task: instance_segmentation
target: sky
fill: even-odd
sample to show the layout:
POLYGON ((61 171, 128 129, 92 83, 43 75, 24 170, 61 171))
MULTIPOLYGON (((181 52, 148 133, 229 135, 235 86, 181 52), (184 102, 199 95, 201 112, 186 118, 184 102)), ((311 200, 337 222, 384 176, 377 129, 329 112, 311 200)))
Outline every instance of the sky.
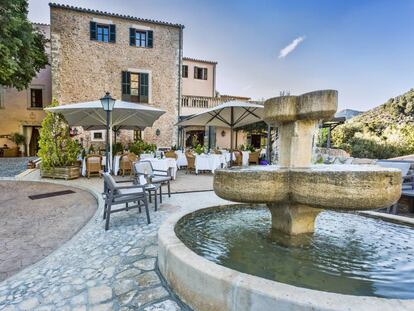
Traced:
MULTIPOLYGON (((283 91, 296 95, 319 89, 336 89, 339 93, 339 110, 344 109, 368 110, 414 87, 414 0, 280 0, 128 0, 54 0, 58 3, 183 24, 184 28, 184 56, 201 59, 217 61, 217 90, 222 94, 246 96, 256 99, 265 99, 279 95, 283 91)), ((29 19, 34 22, 50 23, 48 0, 29 0, 29 19)))

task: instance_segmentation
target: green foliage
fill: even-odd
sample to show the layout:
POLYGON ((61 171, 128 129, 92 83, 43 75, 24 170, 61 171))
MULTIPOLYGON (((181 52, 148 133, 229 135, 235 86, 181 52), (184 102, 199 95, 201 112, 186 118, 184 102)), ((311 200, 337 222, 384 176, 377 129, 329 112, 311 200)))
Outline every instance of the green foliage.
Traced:
POLYGON ((17 132, 12 134, 10 139, 18 146, 24 143, 25 141, 25 136, 17 132))
POLYGON ((124 148, 122 144, 120 142, 116 142, 118 143, 112 145, 112 154, 115 155, 118 153, 119 153, 123 152, 124 148))
POLYGON ((241 146, 240 144, 239 150, 244 151, 248 151, 252 152, 256 151, 256 148, 252 145, 248 144, 246 145, 242 144, 241 146))
POLYGON ((414 121, 413 117, 414 107, 414 88, 400 96, 390 99, 384 104, 351 119, 344 124, 337 127, 332 133, 332 142, 335 147, 343 149, 350 153, 354 157, 383 159, 395 157, 414 153, 414 121))
POLYGON ((204 153, 204 147, 201 145, 199 144, 198 143, 194 149, 194 152, 198 154, 198 155, 202 155, 200 154, 204 153))
MULTIPOLYGON (((76 162, 79 151, 79 146, 77 142, 70 137, 70 128, 62 114, 55 114, 50 112, 46 112, 46 116, 42 122, 42 127, 40 130, 40 138, 39 143, 40 149, 38 154, 42 161, 42 167, 48 169, 48 168, 69 166, 74 164, 76 162)), ((53 100, 51 107, 59 105, 56 100, 53 100)))
POLYGON ((328 132, 328 128, 320 128, 318 132, 317 139, 317 144, 316 142, 317 147, 326 147, 327 143, 328 132))
POLYGON ((129 145, 129 151, 135 153, 133 154, 139 155, 143 153, 148 153, 155 152, 156 150, 156 145, 147 143, 141 140, 138 140, 132 144, 129 145))
POLYGON ((45 52, 45 46, 46 40, 42 33, 36 30, 27 19, 28 7, 27 0, 0 0, 0 85, 17 88, 19 91, 27 88, 40 69, 44 68, 48 63, 48 58, 45 52))

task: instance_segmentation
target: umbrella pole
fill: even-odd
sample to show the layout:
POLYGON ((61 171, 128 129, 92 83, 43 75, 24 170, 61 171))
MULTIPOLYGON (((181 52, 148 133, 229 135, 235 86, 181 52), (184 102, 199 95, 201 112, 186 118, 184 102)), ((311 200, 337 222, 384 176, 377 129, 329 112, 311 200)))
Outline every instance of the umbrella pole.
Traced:
POLYGON ((112 126, 111 124, 109 132, 110 134, 109 138, 110 142, 109 160, 109 162, 108 161, 107 159, 107 163, 109 163, 109 165, 108 171, 111 172, 112 170, 112 151, 113 131, 112 126))
POLYGON ((234 109, 235 108, 231 107, 231 119, 230 123, 231 125, 230 129, 231 128, 230 151, 231 156, 230 159, 230 166, 232 166, 233 156, 233 132, 234 116, 234 109))

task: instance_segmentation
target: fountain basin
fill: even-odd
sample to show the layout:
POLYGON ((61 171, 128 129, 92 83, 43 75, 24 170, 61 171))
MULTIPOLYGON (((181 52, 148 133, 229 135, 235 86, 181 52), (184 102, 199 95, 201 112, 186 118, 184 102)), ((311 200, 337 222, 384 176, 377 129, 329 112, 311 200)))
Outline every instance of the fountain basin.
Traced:
POLYGON ((335 210, 366 210, 389 207, 399 199, 401 191, 401 172, 396 169, 390 169, 372 165, 314 165, 307 168, 282 168, 278 166, 252 166, 244 168, 237 167, 233 168, 216 170, 214 178, 214 191, 221 198, 235 202, 252 203, 281 203, 289 201, 290 203, 308 205, 312 207, 335 210))
POLYGON ((303 288, 298 287, 266 279, 241 272, 219 265, 198 255, 187 247, 177 236, 175 231, 177 223, 183 218, 203 209, 195 207, 173 215, 162 224, 158 235, 159 243, 158 262, 160 271, 177 294, 195 310, 256 310, 260 311, 273 310, 396 310, 412 310, 414 306, 414 300, 389 299, 373 297, 347 295, 303 288))

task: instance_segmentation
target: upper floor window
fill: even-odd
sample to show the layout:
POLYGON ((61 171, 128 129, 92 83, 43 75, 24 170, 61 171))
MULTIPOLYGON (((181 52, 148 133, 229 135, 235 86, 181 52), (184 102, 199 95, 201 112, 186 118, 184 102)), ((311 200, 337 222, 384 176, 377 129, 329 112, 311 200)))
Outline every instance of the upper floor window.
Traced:
POLYGON ((153 46, 153 31, 149 30, 147 31, 139 30, 134 28, 130 28, 130 45, 132 46, 143 47, 152 48, 153 46))
POLYGON ((207 80, 207 68, 196 67, 195 65, 194 70, 194 78, 196 79, 207 80))
POLYGON ((188 65, 183 65, 182 68, 182 77, 184 78, 188 78, 188 65))
POLYGON ((116 26, 113 24, 99 24, 95 22, 91 21, 90 24, 90 39, 93 40, 103 42, 109 42, 114 43, 116 40, 116 26))
POLYGON ((43 108, 43 94, 42 89, 30 89, 30 107, 33 108, 43 108))
POLYGON ((126 101, 142 103, 149 103, 149 73, 139 73, 123 71, 122 74, 122 99, 126 101))

